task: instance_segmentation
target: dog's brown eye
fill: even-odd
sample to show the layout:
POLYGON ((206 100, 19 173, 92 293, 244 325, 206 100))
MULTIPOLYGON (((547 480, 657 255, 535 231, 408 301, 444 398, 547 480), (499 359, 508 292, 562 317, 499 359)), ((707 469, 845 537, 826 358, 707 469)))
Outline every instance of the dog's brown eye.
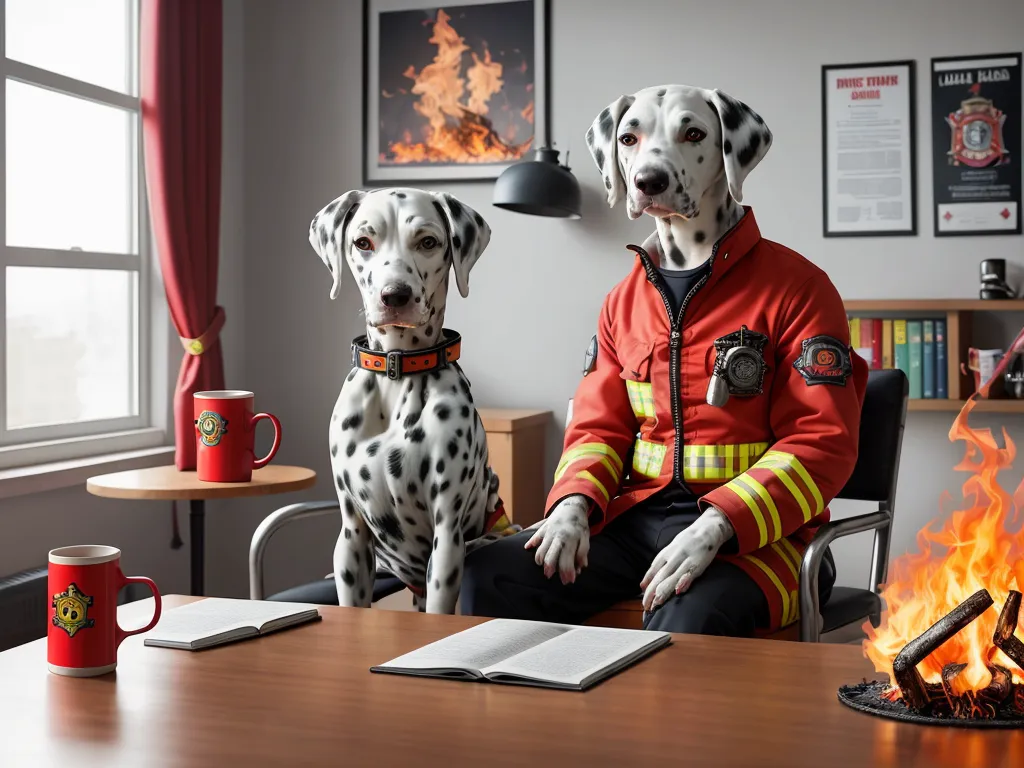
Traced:
POLYGON ((685 131, 684 137, 686 141, 695 142, 701 141, 706 137, 706 133, 700 129, 695 127, 690 127, 685 131))
POLYGON ((361 237, 354 241, 354 245, 357 249, 365 251, 373 250, 373 245, 371 241, 365 237, 361 237))
POLYGON ((626 133, 619 137, 619 142, 625 146, 634 146, 637 142, 637 138, 635 135, 626 133))
POLYGON ((437 239, 431 236, 428 236, 423 239, 420 244, 422 248, 427 250, 431 250, 437 247, 439 243, 438 243, 437 239))

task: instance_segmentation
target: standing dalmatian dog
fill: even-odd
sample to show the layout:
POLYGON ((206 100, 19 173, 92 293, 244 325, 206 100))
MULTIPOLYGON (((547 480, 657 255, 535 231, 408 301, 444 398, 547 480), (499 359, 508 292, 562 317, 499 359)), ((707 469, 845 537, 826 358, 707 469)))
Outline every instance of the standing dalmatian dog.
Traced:
POLYGON ((460 337, 443 326, 450 272, 454 271, 460 295, 468 297, 470 272, 489 243, 490 228, 479 214, 450 195, 405 188, 346 192, 319 211, 310 224, 309 241, 334 277, 330 297, 337 298, 344 262, 358 281, 366 322, 366 335, 353 341, 353 368, 345 380, 330 420, 329 443, 343 526, 334 551, 334 573, 340 606, 369 607, 376 570, 388 571, 410 587, 418 611, 453 614, 459 596, 465 553, 518 528, 507 523, 498 494, 498 479, 489 466, 485 431, 471 397, 470 384, 457 362, 460 337))

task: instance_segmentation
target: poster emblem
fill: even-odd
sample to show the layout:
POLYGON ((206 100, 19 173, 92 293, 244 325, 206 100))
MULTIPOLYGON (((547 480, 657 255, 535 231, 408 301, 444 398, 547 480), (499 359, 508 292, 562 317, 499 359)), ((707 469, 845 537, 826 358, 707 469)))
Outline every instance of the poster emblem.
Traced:
POLYGON ((966 165, 974 167, 986 167, 1009 162, 1009 156, 1004 143, 1002 131, 1006 116, 1002 111, 996 108, 991 100, 976 95, 961 102, 959 109, 947 116, 946 121, 951 130, 951 145, 948 153, 951 165, 966 165))

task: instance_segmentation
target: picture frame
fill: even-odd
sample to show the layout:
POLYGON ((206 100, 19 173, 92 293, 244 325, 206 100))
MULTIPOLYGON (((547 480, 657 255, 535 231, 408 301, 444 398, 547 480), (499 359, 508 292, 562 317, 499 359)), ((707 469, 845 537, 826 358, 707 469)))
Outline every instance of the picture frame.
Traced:
POLYGON ((928 114, 932 139, 933 224, 935 237, 1020 235, 1022 231, 1022 180, 1020 168, 1022 101, 1022 52, 936 57, 930 59, 931 101, 928 114))
POLYGON ((530 157, 535 149, 549 145, 550 90, 548 73, 550 16, 549 0, 457 0, 434 6, 423 0, 363 0, 363 184, 370 186, 456 181, 493 181, 510 165, 530 157))
POLYGON ((873 62, 823 65, 821 69, 823 237, 868 237, 913 236, 918 235, 917 182, 916 66, 914 59, 873 62))

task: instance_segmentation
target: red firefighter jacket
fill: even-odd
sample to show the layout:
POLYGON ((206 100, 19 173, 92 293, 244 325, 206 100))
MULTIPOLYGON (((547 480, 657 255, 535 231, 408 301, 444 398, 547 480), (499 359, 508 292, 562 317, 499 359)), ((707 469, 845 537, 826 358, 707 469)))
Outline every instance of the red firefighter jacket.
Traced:
POLYGON ((693 491, 703 512, 710 504, 725 513, 736 533, 717 555, 738 565, 756 581, 769 601, 772 631, 799 619, 797 592, 801 558, 816 529, 830 518, 827 506, 852 474, 857 456, 860 412, 867 379, 867 363, 850 349, 848 320, 839 294, 824 271, 794 251, 761 237, 752 210, 745 206, 742 220, 715 245, 710 260, 710 273, 691 290, 674 319, 657 266, 659 258, 656 233, 641 246, 628 246, 637 253, 633 269, 604 299, 598 322, 596 359, 575 393, 563 451, 546 504, 545 516, 566 495, 583 494, 592 501, 591 532, 596 535, 610 521, 674 481, 693 491), (747 351, 759 349, 764 369, 736 363, 725 406, 708 405, 706 396, 717 358, 736 345, 742 329, 747 351))

